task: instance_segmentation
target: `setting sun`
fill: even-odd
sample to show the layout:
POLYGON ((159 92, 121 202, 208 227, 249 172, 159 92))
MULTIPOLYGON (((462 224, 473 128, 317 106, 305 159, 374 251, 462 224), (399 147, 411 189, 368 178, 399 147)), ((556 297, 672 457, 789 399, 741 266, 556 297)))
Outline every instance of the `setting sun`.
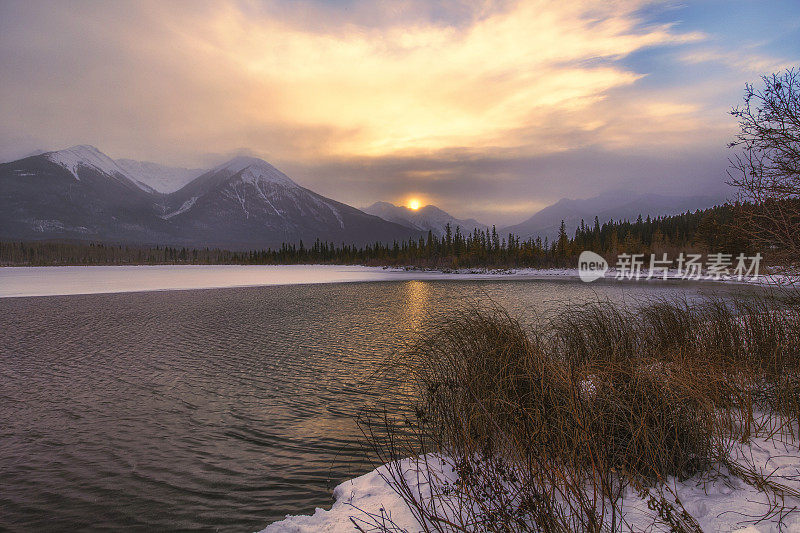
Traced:
POLYGON ((419 209, 421 205, 419 201, 415 199, 413 199, 409 201, 408 206, 411 210, 417 210, 419 209))

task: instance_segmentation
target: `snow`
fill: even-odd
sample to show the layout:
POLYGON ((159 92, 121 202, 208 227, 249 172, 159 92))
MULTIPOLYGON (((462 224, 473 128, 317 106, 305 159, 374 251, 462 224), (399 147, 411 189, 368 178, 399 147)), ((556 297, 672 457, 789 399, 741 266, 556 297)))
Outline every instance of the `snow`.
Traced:
POLYGON ((338 209, 331 205, 326 203, 325 205, 329 208, 332 213, 336 218, 341 228, 344 229, 345 227, 343 219, 338 209))
MULTIPOLYGON (((452 279, 465 280, 530 279, 578 279, 577 269, 461 270, 445 272, 441 271, 358 266, 324 265, 176 265, 126 266, 60 266, 38 267, 0 267, 0 297, 38 296, 194 289, 276 285, 379 281, 440 280, 452 279)), ((757 283, 769 283, 766 278, 760 278, 757 283)))
POLYGON ((275 189, 270 187, 277 185, 288 188, 293 191, 302 190, 292 180, 266 162, 252 158, 237 158, 245 161, 234 160, 221 169, 229 173, 238 174, 237 178, 230 182, 229 189, 225 192, 226 196, 238 202, 247 219, 251 217, 247 207, 247 196, 248 186, 252 187, 260 198, 281 218, 285 218, 284 213, 273 204, 270 198, 275 189), (243 165, 247 165, 238 170, 243 165))
MULTIPOLYGON (((355 530, 354 522, 368 532, 379 521, 394 527, 393 531, 421 531, 420 525, 396 490, 397 486, 390 473, 402 471, 404 477, 418 496, 428 500, 433 493, 440 502, 449 499, 441 490, 447 482, 452 487, 457 478, 452 462, 446 457, 430 454, 378 467, 371 472, 338 485, 333 492, 335 502, 329 510, 317 508, 312 515, 291 516, 267 526, 261 533, 351 532, 355 530)), ((764 493, 723 469, 718 476, 697 476, 681 482, 673 478, 667 480, 664 494, 672 504, 678 498, 704 531, 745 533, 800 532, 800 499, 787 494, 784 504, 789 513, 782 516, 776 513, 763 518, 775 496, 764 493)), ((749 444, 734 443, 732 458, 735 464, 754 467, 794 492, 800 490, 800 454, 797 441, 779 433, 775 438, 753 437, 749 444)), ((669 531, 654 524, 654 512, 648 508, 648 501, 631 488, 623 496, 622 513, 626 531, 669 531)))
POLYGON ((38 296, 194 289, 276 285, 352 282, 406 280, 536 278, 545 279, 552 275, 542 275, 540 270, 521 273, 500 272, 447 273, 436 271, 389 269, 378 267, 323 265, 157 265, 153 266, 62 266, 40 267, 0 267, 0 297, 38 296))
MULTIPOLYGON (((246 169, 242 176, 243 183, 250 183, 257 191, 259 195, 280 218, 285 218, 283 213, 274 206, 265 192, 262 187, 262 181, 253 173, 252 169, 246 169)), ((249 219, 249 215, 246 210, 244 202, 242 202, 242 208, 245 212, 249 219)), ((236 189, 235 185, 233 189, 236 189)))
POLYGON ((297 187, 299 186, 283 173, 267 163, 261 160, 255 160, 256 162, 245 167, 237 172, 242 172, 240 179, 245 183, 249 183, 257 187, 263 183, 275 183, 292 187, 297 187))
POLYGON ((246 183, 250 183, 256 185, 264 182, 280 184, 293 187, 300 187, 286 175, 265 161, 258 158, 242 156, 233 159, 213 170, 220 171, 224 170, 228 172, 232 175, 242 172, 241 180, 246 183))
POLYGON ((44 153, 44 157, 68 170, 76 180, 80 180, 78 173, 80 167, 92 168, 104 174, 114 176, 121 175, 128 179, 141 189, 149 193, 164 192, 172 192, 180 188, 203 171, 195 169, 186 169, 167 167, 153 163, 122 159, 115 161, 91 145, 79 145, 62 150, 44 153))
POLYGON ((195 203, 199 197, 195 196, 186 201, 182 204, 180 208, 175 211, 161 216, 162 219, 168 219, 178 215, 184 212, 189 210, 195 203))
POLYGON ((228 190, 224 191, 225 195, 230 198, 238 201, 242 210, 244 213, 247 219, 249 219, 249 213, 246 207, 246 193, 243 187, 241 191, 238 183, 233 183, 228 190))
POLYGON ((302 188, 282 172, 259 158, 240 156, 216 168, 213 172, 222 174, 231 179, 229 190, 225 192, 229 198, 239 203, 246 217, 250 217, 247 207, 247 198, 248 186, 254 188, 257 195, 278 217, 285 218, 285 213, 283 205, 280 200, 284 197, 289 200, 293 200, 299 211, 305 216, 313 216, 318 219, 317 212, 308 213, 306 207, 308 202, 312 202, 318 209, 330 212, 337 221, 340 227, 344 228, 344 220, 336 205, 302 188))
MULTIPOLYGON (((351 532, 355 530, 351 517, 365 530, 371 530, 365 525, 369 519, 367 513, 382 515, 396 527, 413 531, 420 530, 419 525, 403 501, 394 490, 388 465, 383 465, 378 468, 357 478, 342 483, 333 490, 335 502, 330 510, 316 509, 312 516, 289 516, 284 520, 269 525, 260 533, 274 533, 351 532)), ((410 458, 397 463, 402 469, 405 478, 425 496, 429 496, 429 484, 426 477, 421 483, 417 483, 417 475, 425 476, 427 469, 419 467, 426 463, 435 476, 434 483, 441 483, 446 480, 452 482, 455 478, 453 470, 447 461, 432 454, 416 458, 410 458)))
POLYGON ((320 208, 329 210, 333 214, 341 228, 344 229, 344 222, 340 212, 336 207, 332 205, 327 201, 323 200, 322 197, 317 197, 317 195, 310 195, 310 199, 320 208))
POLYGON ((240 204, 242 210, 245 214, 246 218, 250 218, 250 214, 247 208, 247 191, 249 186, 255 189, 257 194, 279 217, 284 218, 284 213, 275 206, 270 199, 272 191, 269 187, 276 185, 287 188, 293 191, 303 190, 287 176, 265 161, 250 157, 238 157, 215 169, 215 172, 223 172, 227 175, 236 177, 230 182, 230 187, 226 192, 227 196, 240 204))
POLYGON ((113 176, 117 174, 121 174, 127 177, 125 172, 118 166, 116 162, 93 146, 87 145, 77 145, 63 150, 48 152, 44 154, 47 159, 65 168, 74 176, 76 180, 80 180, 78 173, 79 167, 85 167, 92 168, 104 174, 113 176))
MULTIPOLYGON (((783 519, 782 528, 777 515, 762 520, 775 496, 770 493, 763 492, 724 470, 722 478, 714 479, 696 477, 682 482, 670 478, 668 484, 674 494, 683 504, 685 508, 697 521, 703 531, 736 532, 755 532, 764 533, 776 531, 800 532, 800 510, 795 507, 800 504, 800 499, 787 494, 785 502, 786 509, 795 509, 783 519)), ((753 438, 749 444, 736 443, 733 452, 733 460, 737 465, 755 467, 773 482, 787 487, 794 491, 800 491, 800 452, 797 441, 780 435, 775 440, 763 437, 753 438)), ((652 512, 648 510, 646 501, 636 497, 636 493, 631 490, 625 495, 626 502, 623 509, 626 513, 626 519, 639 526, 634 529, 639 531, 647 524, 652 512)))
POLYGON ((79 181, 78 171, 80 167, 92 168, 102 173, 113 176, 121 175, 129 179, 141 189, 149 193, 160 192, 174 192, 202 173, 201 169, 191 169, 168 167, 153 163, 125 159, 113 160, 93 146, 87 145, 80 145, 62 150, 44 153, 44 157, 68 170, 79 181))
POLYGON ((158 192, 165 193, 175 192, 206 171, 202 169, 194 169, 166 166, 151 162, 126 159, 117 159, 116 162, 123 172, 139 185, 158 192))

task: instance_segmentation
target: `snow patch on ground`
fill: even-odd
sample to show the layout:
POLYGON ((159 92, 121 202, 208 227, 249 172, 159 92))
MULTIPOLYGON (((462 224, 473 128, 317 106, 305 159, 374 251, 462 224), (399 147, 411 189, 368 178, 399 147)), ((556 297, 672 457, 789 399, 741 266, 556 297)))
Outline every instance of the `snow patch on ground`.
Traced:
MULTIPOLYGON (((354 521, 365 530, 371 529, 368 525, 371 520, 368 514, 373 514, 384 518, 386 522, 400 528, 415 531, 420 530, 418 522, 393 487, 388 465, 383 465, 371 472, 340 484, 333 491, 335 502, 330 510, 316 509, 312 516, 289 516, 284 520, 269 525, 260 533, 274 533, 351 532, 355 530, 354 521)), ((405 478, 425 497, 430 497, 430 484, 426 470, 419 466, 427 461, 434 478, 434 487, 446 481, 452 482, 457 478, 450 464, 437 456, 430 454, 422 457, 405 459, 399 463, 405 478), (418 483, 418 475, 423 476, 418 483)))
MULTIPOLYGON (((766 517, 772 497, 724 471, 717 476, 696 477, 680 482, 675 479, 668 480, 667 485, 673 494, 670 498, 678 497, 687 511, 696 519, 703 531, 749 533, 800 532, 800 500, 788 495, 784 509, 793 511, 785 515, 774 514, 766 517)), ((338 485, 333 492, 335 502, 329 510, 317 508, 312 515, 290 516, 265 528, 262 533, 352 532, 356 523, 367 532, 380 522, 410 532, 421 531, 420 525, 397 492, 397 487, 390 474, 390 465, 383 465, 371 472, 338 485)), ((800 453, 797 441, 785 436, 774 439, 753 438, 749 444, 735 444, 733 462, 757 467, 774 482, 780 483, 796 491, 800 490, 800 453)), ((452 487, 458 476, 449 459, 430 454, 416 458, 410 458, 391 465, 393 471, 403 471, 403 476, 420 497, 429 498, 433 492, 437 498, 449 498, 440 490, 448 484, 452 487)), ((624 496, 622 510, 625 525, 622 531, 666 531, 670 530, 654 523, 654 512, 648 508, 648 501, 630 488, 624 496)))

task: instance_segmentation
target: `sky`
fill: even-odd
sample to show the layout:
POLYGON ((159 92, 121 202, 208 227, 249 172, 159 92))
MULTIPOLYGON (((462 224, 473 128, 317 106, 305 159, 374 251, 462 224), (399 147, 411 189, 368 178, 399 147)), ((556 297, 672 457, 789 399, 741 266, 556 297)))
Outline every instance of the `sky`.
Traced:
POLYGON ((733 197, 725 184, 730 142, 738 126, 728 112, 741 101, 745 82, 757 83, 761 75, 800 65, 800 4, 797 0, 599 1, 434 1, 384 2, 348 0, 275 2, 266 0, 166 1, 72 1, 0 0, 0 161, 79 144, 92 144, 114 158, 131 158, 193 168, 213 166, 235 155, 254 155, 271 162, 303 186, 359 208, 380 200, 401 204, 414 197, 460 216, 498 224, 516 223, 562 197, 585 198, 612 190, 733 197))

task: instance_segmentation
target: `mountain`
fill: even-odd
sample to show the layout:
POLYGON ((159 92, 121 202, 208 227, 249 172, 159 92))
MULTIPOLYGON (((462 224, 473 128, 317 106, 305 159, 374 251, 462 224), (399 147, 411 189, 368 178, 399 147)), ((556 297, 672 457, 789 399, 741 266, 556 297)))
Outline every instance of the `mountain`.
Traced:
POLYGON ((43 153, 0 165, 0 239, 32 239, 55 238, 94 240, 157 242, 168 237, 168 227, 153 215, 157 201, 152 192, 142 188, 129 178, 113 160, 92 146, 81 145, 63 150, 43 153))
POLYGON ((551 241, 558 236, 561 221, 564 220, 567 233, 572 236, 583 220, 587 224, 593 224, 596 216, 601 224, 612 220, 635 220, 639 215, 655 217, 662 215, 672 215, 710 207, 722 203, 723 199, 706 196, 677 196, 631 193, 623 191, 611 191, 592 198, 575 200, 565 198, 541 210, 522 223, 501 228, 501 234, 513 233, 520 236, 523 240, 533 237, 547 238, 551 241))
POLYGON ((202 175, 168 197, 167 210, 161 217, 171 221, 182 235, 202 235, 204 242, 216 245, 223 244, 235 247, 246 247, 258 243, 263 247, 278 247, 283 242, 303 242, 308 246, 316 240, 351 243, 362 245, 377 241, 388 242, 418 237, 421 233, 365 213, 348 205, 332 200, 300 186, 283 173, 265 161, 249 157, 238 157, 202 175))
POLYGON ((116 159, 116 163, 132 180, 158 192, 165 193, 172 193, 183 187, 206 171, 205 169, 194 169, 166 166, 151 162, 126 159, 116 159))
POLYGON ((242 249, 277 248, 284 242, 312 244, 316 239, 359 245, 421 237, 423 232, 383 220, 305 189, 262 159, 240 157, 203 174, 173 193, 163 194, 135 180, 123 166, 92 146, 77 146, 67 149, 43 154, 0 165, 0 239, 69 239, 148 244, 161 244, 242 249))
POLYGON ((473 219, 461 220, 455 218, 446 212, 433 205, 428 205, 417 210, 413 210, 403 206, 399 206, 386 202, 376 202, 362 211, 379 217, 385 220, 405 226, 409 228, 426 232, 430 231, 439 238, 445 234, 445 226, 449 223, 453 232, 457 226, 461 228, 462 233, 470 233, 476 228, 484 230, 488 227, 473 219))

